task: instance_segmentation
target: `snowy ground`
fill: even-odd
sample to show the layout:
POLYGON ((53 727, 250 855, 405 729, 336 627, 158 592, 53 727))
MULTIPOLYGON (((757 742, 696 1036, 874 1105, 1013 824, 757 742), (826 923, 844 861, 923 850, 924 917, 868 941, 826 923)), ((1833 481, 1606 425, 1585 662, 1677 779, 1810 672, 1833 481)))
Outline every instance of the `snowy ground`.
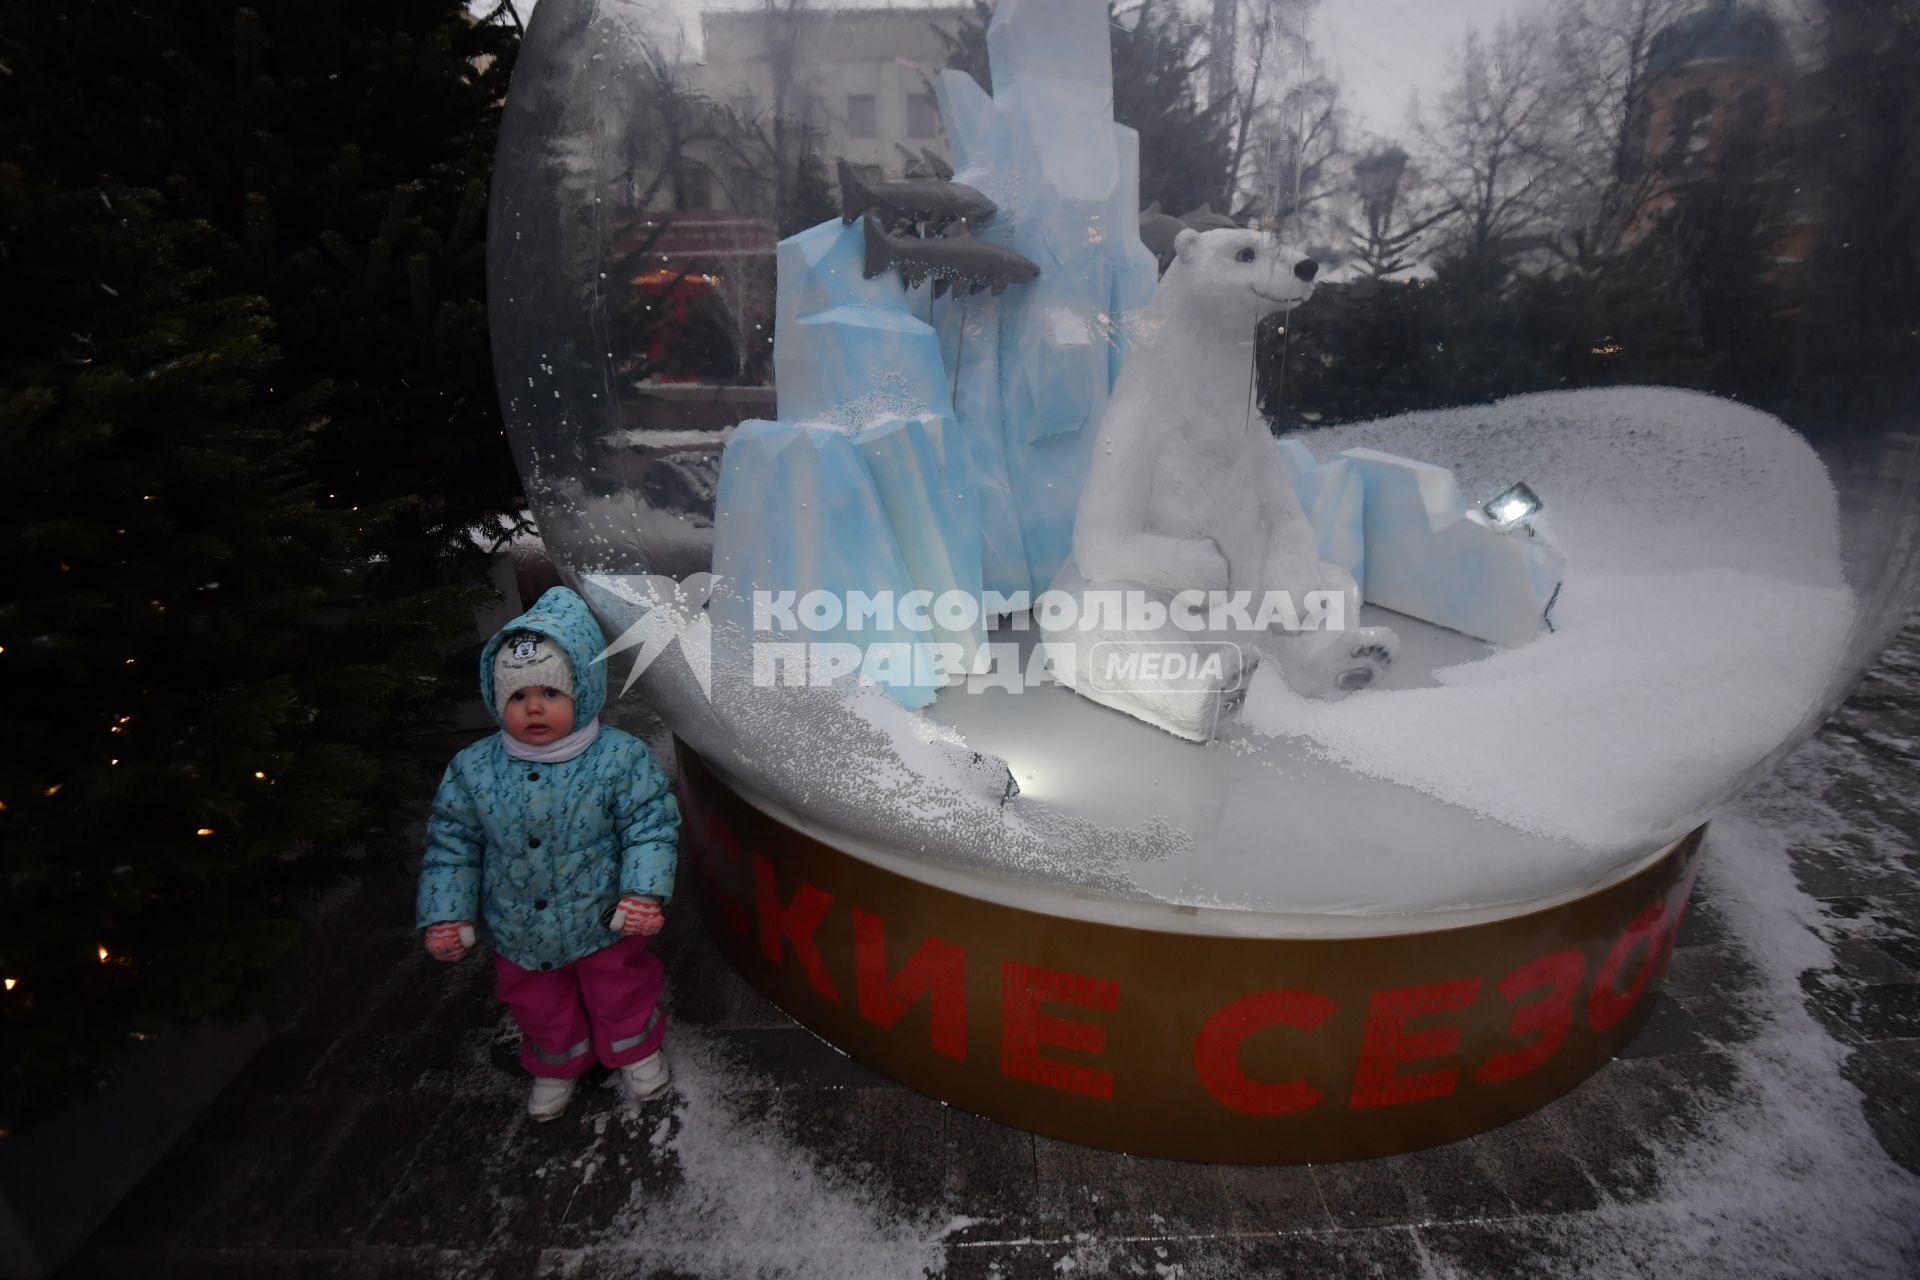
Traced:
POLYGON ((1402 1158, 1309 1168, 1239 1169, 1134 1160, 1035 1138, 943 1108, 847 1062, 795 1027, 736 980, 684 914, 668 930, 677 1094, 632 1118, 599 1092, 550 1127, 525 1122, 511 1046, 477 964, 450 973, 419 957, 406 927, 407 885, 365 892, 335 912, 311 967, 328 981, 105 1228, 70 1275, 703 1277, 977 1277, 1518 1276, 1888 1277, 1920 1274, 1920 802, 1911 783, 1920 760, 1920 629, 1910 629, 1831 724, 1714 824, 1698 893, 1654 1019, 1627 1055, 1548 1109, 1474 1140, 1402 1158))

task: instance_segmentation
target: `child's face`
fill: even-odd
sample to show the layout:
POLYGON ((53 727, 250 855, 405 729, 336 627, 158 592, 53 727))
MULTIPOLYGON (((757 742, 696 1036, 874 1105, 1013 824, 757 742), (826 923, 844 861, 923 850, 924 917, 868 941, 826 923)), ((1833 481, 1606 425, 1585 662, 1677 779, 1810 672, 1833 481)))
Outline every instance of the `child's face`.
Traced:
POLYGON ((548 744, 572 732, 574 720, 574 703, 571 697, 553 688, 527 687, 514 692, 508 699, 503 716, 505 730, 512 738, 533 745, 548 744))

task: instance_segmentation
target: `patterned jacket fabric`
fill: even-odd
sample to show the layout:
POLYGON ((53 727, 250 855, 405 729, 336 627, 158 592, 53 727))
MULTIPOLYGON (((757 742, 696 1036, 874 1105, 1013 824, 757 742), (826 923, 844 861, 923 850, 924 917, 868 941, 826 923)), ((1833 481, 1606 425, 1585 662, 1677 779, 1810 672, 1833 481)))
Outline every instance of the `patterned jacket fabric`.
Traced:
MULTIPOLYGON (((643 894, 666 900, 673 892, 679 813, 665 776, 640 740, 617 728, 604 727, 583 754, 560 763, 538 763, 510 758, 498 733, 460 751, 448 766, 433 802, 417 896, 417 928, 452 919, 476 921, 481 940, 526 970, 557 968, 617 942, 606 921, 623 894, 643 894)), ((574 672, 576 729, 598 716, 606 701, 606 666, 592 661, 603 646, 599 628, 582 598, 566 588, 554 588, 491 639, 479 658, 482 700, 491 708, 493 656, 509 634, 532 631, 551 638, 565 650, 574 672)))

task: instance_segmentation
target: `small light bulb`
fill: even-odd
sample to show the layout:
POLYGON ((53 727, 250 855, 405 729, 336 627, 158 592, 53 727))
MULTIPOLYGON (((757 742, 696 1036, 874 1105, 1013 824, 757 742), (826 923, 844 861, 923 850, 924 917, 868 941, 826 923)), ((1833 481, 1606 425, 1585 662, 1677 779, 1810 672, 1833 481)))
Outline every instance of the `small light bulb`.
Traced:
POLYGON ((7 991, 13 990, 17 984, 17 980, 9 977, 4 979, 4 986, 7 991))
POLYGON ((109 957, 108 949, 101 945, 97 948, 99 961, 105 963, 109 957))
POLYGON ((214 829, 207 827, 197 829, 196 834, 203 837, 214 835, 214 829))
POLYGON ((1481 510, 1496 529, 1503 532, 1519 527, 1540 511, 1544 505, 1540 498, 1524 483, 1516 483, 1487 503, 1481 510))
POLYGON ((257 779, 266 779, 266 774, 262 771, 255 771, 253 776, 257 779))

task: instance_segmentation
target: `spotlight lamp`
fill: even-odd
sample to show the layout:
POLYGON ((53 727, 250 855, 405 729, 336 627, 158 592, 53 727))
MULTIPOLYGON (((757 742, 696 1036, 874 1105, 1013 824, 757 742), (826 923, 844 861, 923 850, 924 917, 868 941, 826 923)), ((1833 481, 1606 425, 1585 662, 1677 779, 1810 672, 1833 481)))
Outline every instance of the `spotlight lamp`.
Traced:
POLYGON ((1523 526, 1542 509, 1543 503, 1527 484, 1520 482, 1506 489, 1484 506, 1483 512, 1496 531, 1507 532, 1523 526))

